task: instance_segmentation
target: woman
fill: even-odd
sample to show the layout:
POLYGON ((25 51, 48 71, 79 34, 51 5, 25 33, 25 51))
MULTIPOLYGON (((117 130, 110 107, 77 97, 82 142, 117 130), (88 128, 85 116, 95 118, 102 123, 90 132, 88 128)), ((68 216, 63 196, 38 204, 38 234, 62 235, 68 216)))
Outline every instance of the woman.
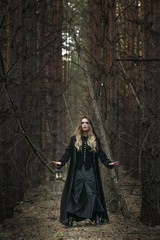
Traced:
POLYGON ((60 167, 62 167, 71 159, 69 168, 65 184, 63 191, 61 200, 60 217, 60 222, 68 227, 72 227, 74 221, 79 221, 87 219, 94 221, 96 225, 103 223, 108 222, 108 218, 102 186, 99 168, 98 163, 98 157, 104 165, 109 168, 120 165, 118 162, 111 162, 106 155, 102 149, 100 142, 94 131, 91 121, 88 117, 85 116, 81 119, 74 136, 72 136, 69 144, 59 161, 53 161, 52 163, 60 167))

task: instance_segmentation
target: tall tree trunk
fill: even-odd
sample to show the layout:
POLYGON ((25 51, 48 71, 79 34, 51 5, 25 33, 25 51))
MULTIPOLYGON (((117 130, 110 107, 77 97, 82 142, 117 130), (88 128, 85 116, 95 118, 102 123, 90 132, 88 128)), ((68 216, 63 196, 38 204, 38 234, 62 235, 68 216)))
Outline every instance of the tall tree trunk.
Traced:
MULTIPOLYGON (((61 144, 62 136, 62 128, 61 130, 63 119, 62 115, 63 109, 63 99, 62 95, 63 91, 62 72, 62 9, 62 1, 56 0, 48 2, 49 1, 44 1, 39 3, 39 28, 38 30, 40 55, 39 64, 39 70, 41 79, 41 83, 43 95, 42 101, 43 105, 42 120, 43 131, 42 142, 42 148, 44 152, 48 157, 49 160, 56 159, 61 144)), ((48 178, 50 176, 47 174, 48 178)))
MULTIPOLYGON (((110 160, 114 160, 112 157, 111 151, 110 150, 109 141, 105 133, 105 131, 101 115, 98 104, 96 100, 94 91, 88 69, 87 64, 88 61, 86 60, 85 62, 85 58, 82 53, 81 60, 81 62, 82 66, 85 71, 86 80, 87 82, 90 95, 95 113, 99 129, 100 135, 101 138, 104 145, 104 149, 107 155, 110 160)), ((118 198, 119 204, 119 208, 125 219, 130 218, 130 216, 126 202, 121 192, 120 187, 118 183, 116 175, 114 171, 108 171, 108 175, 110 176, 110 187, 114 193, 115 200, 116 202, 118 198)))
POLYGON ((53 69, 54 85, 54 92, 53 96, 54 109, 55 111, 53 116, 53 120, 55 124, 56 128, 56 132, 55 130, 53 145, 54 144, 56 148, 55 158, 57 159, 60 155, 61 147, 62 147, 61 142, 63 141, 64 131, 62 131, 65 118, 65 108, 63 96, 64 83, 62 77, 62 30, 63 10, 63 1, 61 0, 53 0, 53 16, 54 36, 54 44, 53 48, 51 52, 54 64, 50 67, 53 69))
MULTIPOLYGON (((143 136, 141 156, 141 168, 142 190, 142 201, 141 214, 140 218, 142 223, 152 226, 160 225, 160 162, 160 152, 159 148, 160 144, 159 140, 160 124, 159 126, 160 118, 160 97, 159 90, 160 92, 159 74, 158 74, 160 66, 159 62, 154 62, 148 61, 144 66, 143 73, 144 71, 143 80, 143 123, 142 127, 143 131, 143 136)), ((143 56, 145 58, 152 58, 154 53, 154 58, 159 57, 160 51, 160 37, 159 39, 160 31, 159 15, 160 13, 160 2, 157 0, 153 1, 146 0, 142 1, 143 5, 144 16, 143 39, 144 43, 143 56)))

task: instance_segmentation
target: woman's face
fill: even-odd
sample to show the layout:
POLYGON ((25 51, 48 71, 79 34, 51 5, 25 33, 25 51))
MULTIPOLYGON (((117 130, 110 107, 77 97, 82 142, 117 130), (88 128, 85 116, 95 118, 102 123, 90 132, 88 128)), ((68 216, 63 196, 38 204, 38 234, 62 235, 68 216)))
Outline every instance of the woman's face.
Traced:
POLYGON ((89 120, 87 118, 83 118, 81 121, 81 123, 82 131, 85 132, 89 131, 90 127, 89 120))

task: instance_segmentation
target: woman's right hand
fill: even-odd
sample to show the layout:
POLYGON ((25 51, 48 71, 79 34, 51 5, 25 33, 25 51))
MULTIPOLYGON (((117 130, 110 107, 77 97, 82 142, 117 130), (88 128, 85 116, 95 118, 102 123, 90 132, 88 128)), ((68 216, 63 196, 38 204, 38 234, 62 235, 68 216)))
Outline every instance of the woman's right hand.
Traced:
POLYGON ((61 162, 55 161, 50 162, 55 165, 61 165, 61 162))

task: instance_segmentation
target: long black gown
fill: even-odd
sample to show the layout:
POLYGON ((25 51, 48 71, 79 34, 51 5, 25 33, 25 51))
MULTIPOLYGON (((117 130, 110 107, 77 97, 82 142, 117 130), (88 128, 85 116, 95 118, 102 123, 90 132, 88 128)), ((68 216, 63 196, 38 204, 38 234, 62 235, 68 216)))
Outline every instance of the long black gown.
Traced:
POLYGON ((98 140, 97 147, 97 153, 93 152, 87 143, 87 137, 82 137, 82 150, 78 151, 76 150, 74 145, 75 141, 75 136, 73 136, 69 144, 64 153, 59 161, 62 163, 62 166, 71 158, 70 166, 68 172, 66 181, 62 195, 61 201, 60 218, 60 223, 66 224, 69 217, 74 217, 75 221, 80 221, 86 219, 90 219, 92 222, 96 217, 97 215, 101 218, 103 222, 108 221, 108 217, 103 191, 100 175, 98 163, 98 157, 101 161, 106 167, 110 167, 109 164, 111 162, 101 148, 100 142, 98 140))
POLYGON ((75 174, 74 178, 74 182, 72 190, 72 194, 69 203, 67 211, 68 214, 78 220, 83 219, 94 219, 95 215, 97 214, 100 216, 104 209, 98 197, 98 193, 97 190, 95 177, 92 160, 93 156, 90 148, 87 144, 87 137, 82 137, 82 151, 78 151, 77 154, 77 161, 75 174))

